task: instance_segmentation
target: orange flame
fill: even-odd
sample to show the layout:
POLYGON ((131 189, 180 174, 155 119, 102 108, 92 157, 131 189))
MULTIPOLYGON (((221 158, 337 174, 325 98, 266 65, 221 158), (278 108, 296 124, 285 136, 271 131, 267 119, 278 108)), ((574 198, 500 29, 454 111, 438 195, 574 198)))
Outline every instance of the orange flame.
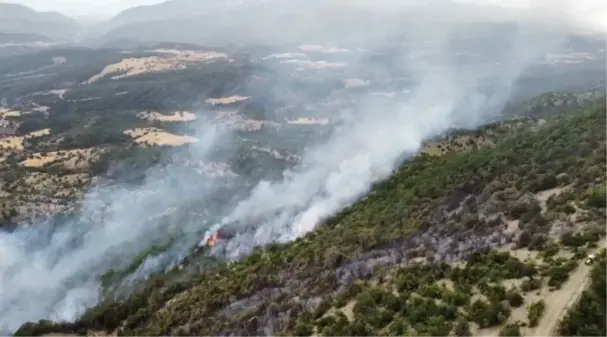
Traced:
POLYGON ((218 233, 215 233, 211 235, 207 241, 207 246, 211 247, 214 246, 218 238, 218 233))

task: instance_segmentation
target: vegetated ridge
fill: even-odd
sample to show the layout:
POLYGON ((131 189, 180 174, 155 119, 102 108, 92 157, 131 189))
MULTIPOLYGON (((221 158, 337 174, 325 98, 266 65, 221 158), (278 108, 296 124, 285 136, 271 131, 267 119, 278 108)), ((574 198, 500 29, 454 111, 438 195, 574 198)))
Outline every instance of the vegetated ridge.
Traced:
POLYGON ((267 335, 273 334, 316 335, 498 335, 503 336, 532 335, 555 331, 572 335, 605 333, 605 310, 593 310, 605 302, 604 254, 606 213, 605 96, 555 113, 552 106, 533 110, 534 115, 487 125, 473 132, 459 132, 403 164, 390 178, 376 184, 367 196, 328 220, 313 232, 289 244, 275 244, 259 249, 240 262, 210 266, 194 277, 184 279, 178 270, 153 276, 145 286, 127 298, 109 299, 90 309, 77 321, 69 323, 43 321, 25 324, 14 334, 23 336, 56 333, 79 334, 95 333, 125 335, 267 335), (560 308, 566 308, 573 295, 567 290, 591 268, 581 265, 588 253, 601 253, 591 274, 592 284, 561 322, 560 308), (555 323, 546 323, 555 307, 557 313, 555 323))

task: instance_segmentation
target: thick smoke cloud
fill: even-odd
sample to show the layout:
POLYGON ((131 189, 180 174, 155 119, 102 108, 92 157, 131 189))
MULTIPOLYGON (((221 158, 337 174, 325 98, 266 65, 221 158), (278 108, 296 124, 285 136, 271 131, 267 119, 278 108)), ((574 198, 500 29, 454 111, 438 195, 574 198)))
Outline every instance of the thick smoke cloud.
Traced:
MULTIPOLYGON (((394 100, 384 100, 368 96, 360 98, 355 113, 342 117, 342 123, 328 142, 307 152, 299 169, 285 174, 284 180, 277 182, 262 182, 254 190, 248 199, 241 201, 225 219, 223 224, 236 222, 244 226, 261 218, 264 224, 253 232, 244 232, 227 244, 228 257, 237 258, 249 253, 254 246, 276 241, 287 242, 309 232, 330 215, 351 204, 366 193, 373 183, 388 176, 403 157, 417 152, 426 140, 438 136, 450 128, 471 128, 497 117, 509 96, 517 78, 532 63, 559 45, 560 37, 541 33, 530 19, 530 13, 523 13, 522 18, 506 36, 499 36, 503 45, 499 56, 471 65, 462 64, 454 53, 453 41, 462 37, 455 34, 463 23, 459 21, 439 22, 429 19, 426 25, 422 19, 415 25, 415 34, 407 34, 407 49, 421 53, 404 61, 412 79, 417 82, 406 97, 394 100)), ((392 69, 375 66, 376 73, 389 73, 392 69)), ((475 32, 478 38, 491 38, 491 33, 475 32)), ((369 66, 365 60, 358 60, 360 68, 369 66)))
MULTIPOLYGON (((371 63, 365 58, 350 60, 350 68, 368 68, 366 73, 385 74, 406 69, 413 84, 406 96, 394 99, 384 99, 368 94, 359 95, 354 112, 337 112, 339 124, 328 141, 306 152, 299 167, 284 173, 283 180, 261 182, 215 225, 206 232, 205 236, 227 223, 238 222, 244 226, 255 219, 264 219, 254 231, 240 234, 218 249, 226 249, 228 258, 237 258, 249 252, 254 246, 276 241, 286 242, 309 232, 323 220, 364 195, 373 183, 388 176, 403 158, 418 151, 425 140, 439 135, 452 127, 473 127, 496 117, 512 90, 518 76, 535 60, 559 45, 559 36, 542 32, 534 22, 546 19, 546 6, 518 13, 518 17, 505 14, 516 22, 501 36, 497 56, 470 64, 462 64, 454 53, 454 43, 469 34, 491 39, 494 33, 469 29, 461 32, 462 24, 483 21, 472 13, 447 21, 437 18, 440 8, 413 5, 401 7, 393 1, 357 1, 353 6, 406 10, 419 18, 404 32, 385 27, 385 36, 404 35, 408 52, 402 58, 402 64, 380 65, 371 63)), ((144 184, 140 187, 96 189, 87 194, 81 217, 57 228, 47 224, 40 224, 10 233, 0 232, 0 331, 13 331, 25 322, 44 318, 72 320, 99 300, 99 274, 112 267, 124 266, 155 240, 180 232, 207 229, 208 224, 188 223, 167 227, 152 215, 212 194, 213 181, 193 183, 178 171, 167 172, 159 169, 150 171, 144 184)), ((174 245, 166 255, 149 259, 134 276, 144 275, 167 266, 166 257, 176 263, 200 237, 193 234, 174 245)), ((201 148, 190 155, 203 160, 215 143, 217 132, 200 132, 209 136, 200 142, 201 148)), ((493 17, 500 18, 500 10, 492 8, 493 17)), ((362 47, 374 48, 368 39, 362 47)), ((316 41, 298 41, 302 44, 316 41)))
MULTIPOLYGON (((30 227, 20 228, 13 232, 0 232, 0 333, 13 331, 26 321, 35 321, 40 319, 73 320, 87 308, 95 304, 99 300, 100 275, 111 268, 125 267, 142 251, 149 248, 152 243, 191 229, 180 227, 171 227, 158 219, 173 208, 195 199, 204 201, 205 193, 212 192, 214 187, 212 180, 198 181, 193 185, 191 177, 179 171, 167 171, 156 168, 149 171, 144 182, 138 187, 110 186, 95 188, 87 193, 80 216, 60 226, 50 223, 34 224, 30 227)), ((192 148, 191 155, 193 159, 204 160, 222 133, 221 128, 208 125, 201 127, 202 140, 192 148)))

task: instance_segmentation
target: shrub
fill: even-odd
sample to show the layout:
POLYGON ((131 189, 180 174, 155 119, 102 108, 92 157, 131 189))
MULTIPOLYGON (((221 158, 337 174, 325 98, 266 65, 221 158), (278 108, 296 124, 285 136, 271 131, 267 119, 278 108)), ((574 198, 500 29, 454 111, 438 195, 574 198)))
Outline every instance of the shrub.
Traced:
POLYGON ((539 321, 543 314, 545 309, 545 303, 542 299, 530 305, 528 312, 529 326, 531 327, 535 327, 538 325, 539 321))

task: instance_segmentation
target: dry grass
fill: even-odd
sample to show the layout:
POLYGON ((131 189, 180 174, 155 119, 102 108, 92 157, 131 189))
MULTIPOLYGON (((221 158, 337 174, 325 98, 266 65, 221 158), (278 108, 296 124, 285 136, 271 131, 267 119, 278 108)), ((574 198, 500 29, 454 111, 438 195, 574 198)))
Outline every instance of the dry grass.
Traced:
POLYGON ((13 136, 5 137, 0 139, 0 149, 23 150, 23 142, 28 139, 35 138, 50 134, 50 129, 46 128, 48 129, 44 129, 32 132, 24 136, 13 136))
POLYGON ((168 122, 183 122, 192 121, 196 120, 196 116, 192 113, 184 111, 177 111, 170 115, 165 115, 158 112, 152 111, 145 111, 138 113, 138 117, 146 120, 168 122))
POLYGON ((159 146, 180 146, 186 144, 199 142, 197 137, 176 135, 157 128, 138 128, 136 129, 123 131, 124 133, 132 137, 137 144, 146 144, 152 146, 156 145, 159 146))
POLYGON ((47 135, 51 134, 50 133, 50 128, 46 128, 46 129, 37 130, 30 133, 25 136, 24 135, 24 139, 27 139, 39 137, 47 135))
POLYGON ((84 168, 88 167, 92 161, 98 157, 98 152, 103 151, 96 148, 87 148, 85 149, 77 149, 61 151, 57 151, 42 153, 37 153, 33 154, 27 159, 21 162, 21 165, 28 167, 41 167, 47 164, 53 163, 61 161, 64 166, 69 169, 84 168))
POLYGON ((8 108, 4 108, 0 107, 0 119, 4 119, 6 117, 17 117, 21 116, 21 112, 17 110, 13 110, 8 108))
POLYGON ((469 151, 476 147, 493 146, 494 144, 492 140, 486 137, 476 137, 468 135, 464 135, 434 142, 430 142, 425 145, 420 152, 432 156, 440 156, 453 151, 469 151))
POLYGON ((108 65, 99 73, 88 79, 84 84, 88 84, 93 83, 104 77, 112 75, 111 79, 118 79, 146 73, 159 72, 172 70, 185 69, 188 63, 209 61, 219 59, 227 59, 228 55, 224 53, 211 52, 191 51, 167 50, 159 49, 152 52, 165 54, 161 56, 155 56, 135 58, 126 58, 117 63, 108 65))
POLYGON ((232 96, 220 98, 210 98, 205 101, 205 102, 214 106, 219 105, 225 105, 237 103, 243 101, 247 100, 251 97, 245 96, 240 96, 234 95, 232 96))
POLYGON ((0 149, 5 149, 22 150, 23 148, 23 137, 15 136, 11 136, 0 139, 0 149))

